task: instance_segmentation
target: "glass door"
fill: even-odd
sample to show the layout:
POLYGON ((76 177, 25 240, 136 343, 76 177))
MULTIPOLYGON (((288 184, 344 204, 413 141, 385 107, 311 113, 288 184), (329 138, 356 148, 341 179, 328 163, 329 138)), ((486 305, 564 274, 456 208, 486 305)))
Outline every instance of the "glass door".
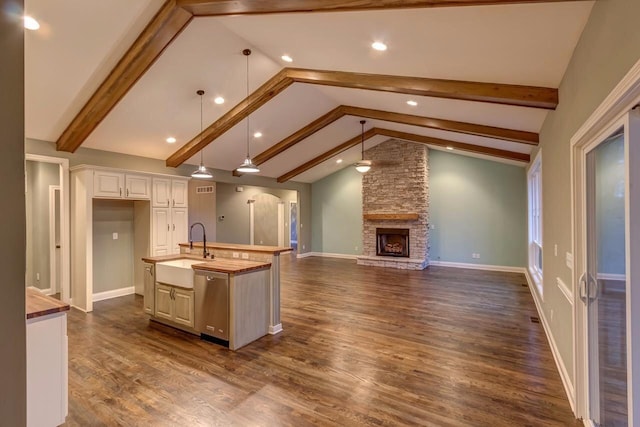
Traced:
POLYGON ((628 426, 626 306, 627 302, 626 281, 625 212, 625 155, 624 130, 620 128, 586 155, 587 251, 587 274, 582 278, 581 297, 587 306, 590 398, 590 418, 598 426, 628 426))

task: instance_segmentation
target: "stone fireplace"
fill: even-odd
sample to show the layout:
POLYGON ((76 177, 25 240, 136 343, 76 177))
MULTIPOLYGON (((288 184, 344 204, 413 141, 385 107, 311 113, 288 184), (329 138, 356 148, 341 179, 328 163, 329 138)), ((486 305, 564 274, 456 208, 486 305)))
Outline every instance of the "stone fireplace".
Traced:
POLYGON ((425 145, 392 139, 365 151, 365 158, 372 160, 373 166, 369 172, 363 175, 362 187, 363 199, 363 254, 357 258, 357 264, 402 269, 420 270, 428 267, 429 245, 428 231, 429 205, 428 149, 425 145))

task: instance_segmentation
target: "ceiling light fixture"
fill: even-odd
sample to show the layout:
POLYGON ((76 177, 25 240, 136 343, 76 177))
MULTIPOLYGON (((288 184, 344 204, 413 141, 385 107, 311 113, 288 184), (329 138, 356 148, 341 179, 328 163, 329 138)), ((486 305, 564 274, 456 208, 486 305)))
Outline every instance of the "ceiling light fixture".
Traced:
POLYGON ((342 163, 344 161, 341 159, 337 159, 336 162, 338 164, 342 163))
POLYGON ((387 45, 384 43, 380 41, 376 41, 371 44, 371 46, 372 48, 378 51, 386 51, 387 49, 387 45))
POLYGON ((166 140, 166 142, 172 144, 176 142, 177 141, 176 138, 172 137, 168 137, 166 140))
POLYGON ((361 173, 365 173, 369 171, 371 167, 371 160, 364 160, 364 124, 366 123, 365 119, 360 121, 361 127, 361 150, 362 155, 361 160, 354 165, 356 170, 361 173))
MULTIPOLYGON (((203 148, 201 148, 200 153, 200 164, 198 168, 190 175, 194 178, 201 178, 206 179, 213 178, 212 173, 204 166, 203 159, 203 148)), ((203 119, 203 100, 204 90, 199 90, 196 92, 200 97, 200 142, 202 141, 203 119)))
POLYGON ((284 54, 286 55, 282 55, 281 58, 283 61, 291 63, 293 61, 292 57, 289 57, 291 56, 284 54))
MULTIPOLYGON (((237 168, 237 171, 243 173, 256 173, 260 171, 258 167, 252 162, 250 155, 250 143, 249 139, 250 131, 250 121, 249 123, 250 113, 246 119, 246 136, 247 154, 246 158, 242 164, 237 168)), ((249 96, 249 56, 251 53, 251 49, 245 49, 241 52, 247 57, 246 64, 246 85, 247 99, 249 96)))
POLYGON ((451 146, 447 146, 446 149, 449 150, 453 150, 455 149, 451 146))
POLYGON ((214 103, 219 105, 224 103, 225 101, 225 99, 224 98, 219 96, 214 99, 214 103))
POLYGON ((412 106, 416 106, 419 104, 416 101, 412 100, 408 100, 407 103, 408 105, 412 106))
POLYGON ((23 18, 23 25, 25 29, 32 30, 37 30, 41 27, 37 20, 30 16, 25 15, 23 18))
POLYGON ((262 137, 262 133, 258 131, 259 132, 255 132, 253 136, 255 137, 253 138, 258 138, 262 137))

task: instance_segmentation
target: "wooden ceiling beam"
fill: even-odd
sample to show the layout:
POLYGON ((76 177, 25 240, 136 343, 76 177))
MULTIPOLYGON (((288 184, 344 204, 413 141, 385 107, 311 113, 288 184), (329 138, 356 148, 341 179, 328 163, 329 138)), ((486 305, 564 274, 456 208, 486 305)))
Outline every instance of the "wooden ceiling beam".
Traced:
POLYGON ((175 0, 167 0, 145 28, 133 44, 67 127, 57 141, 56 146, 58 151, 75 152, 91 133, 154 62, 177 35, 186 27, 193 17, 191 13, 177 5, 175 0))
POLYGON ((200 133, 187 143, 181 147, 166 160, 167 167, 177 167, 196 154, 214 140, 226 132, 249 115, 280 93, 293 83, 286 75, 286 70, 282 70, 265 83, 259 88, 200 133))
POLYGON ((340 71, 332 71, 289 68, 287 74, 294 82, 340 87, 379 91, 470 101, 494 103, 515 106, 549 109, 556 109, 558 102, 558 90, 553 88, 451 80, 359 73, 340 71))
MULTIPOLYGON (((262 164, 295 145, 314 133, 345 116, 353 116, 427 128, 486 137, 531 145, 538 145, 538 134, 515 130, 474 124, 384 111, 351 106, 341 105, 315 120, 273 146, 254 157, 254 163, 258 165, 262 164)), ((242 176, 234 169, 233 176, 242 176)))
MULTIPOLYGON (((565 0, 365 0, 361 1, 343 0, 281 0, 275 1, 253 0, 178 0, 179 5, 197 16, 214 16, 256 14, 285 13, 334 12, 390 9, 444 7, 491 5, 546 3, 560 2, 565 0)), ((586 1, 584 0, 568 0, 572 1, 586 1)))
POLYGON ((307 162, 282 175, 277 178, 277 182, 281 183, 285 182, 298 175, 316 166, 348 149, 353 147, 361 143, 362 139, 367 140, 376 135, 377 135, 376 128, 368 129, 363 135, 358 134, 358 135, 307 162))
MULTIPOLYGON (((530 160, 530 155, 528 154, 470 144, 430 137, 421 135, 374 127, 364 133, 364 140, 367 140, 377 135, 387 136, 393 138, 442 147, 451 147, 457 150, 517 161, 528 163, 530 160)), ((278 177, 277 182, 282 183, 287 181, 326 161, 348 149, 358 145, 361 141, 361 134, 354 137, 278 177)))
POLYGON ((382 129, 376 128, 377 134, 394 138, 441 147, 451 147, 457 150, 464 151, 496 157, 504 159, 517 161, 526 163, 530 163, 530 155, 526 153, 515 152, 506 150, 447 140, 409 133, 386 129, 382 129))

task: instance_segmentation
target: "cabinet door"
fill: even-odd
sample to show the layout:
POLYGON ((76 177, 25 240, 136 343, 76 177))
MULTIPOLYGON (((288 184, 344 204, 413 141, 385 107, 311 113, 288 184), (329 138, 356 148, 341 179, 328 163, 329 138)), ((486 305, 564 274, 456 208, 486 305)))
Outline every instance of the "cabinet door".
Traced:
POLYGON ((155 288, 155 316, 161 318, 169 320, 174 320, 174 305, 172 295, 173 297, 173 287, 165 285, 158 283, 155 288))
POLYGON ((102 171, 94 171, 94 197, 111 198, 122 198, 123 194, 124 174, 102 171))
POLYGON ((171 180, 162 178, 154 178, 152 186, 153 187, 152 196, 152 203, 153 207, 169 207, 171 198, 171 180))
POLYGON ((194 291, 185 290, 177 288, 174 288, 174 321, 177 323, 191 327, 195 327, 194 316, 194 291))
POLYGON ((170 211, 172 211, 172 227, 171 225, 172 240, 171 253, 175 254, 180 253, 180 249, 179 244, 188 242, 188 209, 175 209, 175 208, 170 211))
POLYGON ((179 208, 188 208, 188 180, 182 180, 172 179, 172 207, 179 208))
POLYGON ((152 248, 153 256, 156 256, 170 254, 172 249, 171 242, 172 230, 171 232, 170 212, 170 208, 154 208, 152 215, 152 248))
POLYGON ((150 190, 151 185, 151 181, 149 177, 138 175, 130 175, 128 173, 125 177, 125 188, 126 186, 125 197, 127 198, 141 200, 149 200, 151 191, 150 190))
POLYGON ((154 265, 149 263, 144 263, 144 312, 153 315, 155 307, 155 284, 154 265))

